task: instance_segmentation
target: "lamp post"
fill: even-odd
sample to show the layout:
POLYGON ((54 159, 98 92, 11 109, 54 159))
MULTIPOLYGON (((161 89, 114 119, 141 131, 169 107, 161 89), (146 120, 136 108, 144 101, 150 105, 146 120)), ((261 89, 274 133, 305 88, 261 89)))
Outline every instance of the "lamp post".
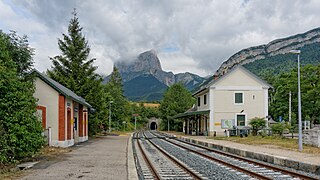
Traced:
POLYGON ((303 147, 302 146, 302 123, 301 106, 301 97, 300 80, 300 57, 301 51, 299 50, 292 50, 288 52, 295 54, 299 55, 298 56, 297 58, 298 62, 297 61, 298 65, 298 121, 299 125, 298 130, 299 128, 298 145, 299 151, 302 151, 303 147))
POLYGON ((134 114, 131 116, 134 116, 135 124, 134 128, 136 132, 136 117, 140 115, 138 114, 134 114))
POLYGON ((113 102, 114 101, 109 101, 109 134, 111 131, 111 105, 113 102))

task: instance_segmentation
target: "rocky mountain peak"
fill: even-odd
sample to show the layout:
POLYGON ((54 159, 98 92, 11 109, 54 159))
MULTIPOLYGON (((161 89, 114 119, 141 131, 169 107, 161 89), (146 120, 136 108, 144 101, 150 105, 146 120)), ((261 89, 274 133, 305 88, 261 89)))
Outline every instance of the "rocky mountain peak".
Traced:
MULTIPOLYGON (((183 83, 187 89, 192 90, 204 81, 204 78, 194 74, 188 72, 184 73, 174 74, 170 72, 163 71, 161 67, 160 61, 155 50, 150 50, 140 54, 132 61, 128 63, 126 62, 119 62, 115 63, 115 67, 117 67, 122 77, 123 82, 124 86, 124 93, 130 100, 137 101, 145 100, 150 101, 157 100, 161 100, 164 92, 167 87, 179 82, 183 83)), ((104 79, 104 83, 108 83, 109 75, 104 79)))
POLYGON ((134 61, 127 63, 123 62, 119 62, 114 65, 119 69, 120 74, 121 73, 132 73, 136 72, 143 73, 148 73, 153 74, 158 71, 162 71, 162 70, 159 58, 158 58, 155 50, 151 50, 140 54, 134 61))

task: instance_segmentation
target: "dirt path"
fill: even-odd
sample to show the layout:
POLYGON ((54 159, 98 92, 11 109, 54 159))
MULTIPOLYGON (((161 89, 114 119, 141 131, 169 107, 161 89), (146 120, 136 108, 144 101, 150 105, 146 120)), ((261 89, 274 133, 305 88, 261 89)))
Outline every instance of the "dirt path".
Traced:
POLYGON ((120 180, 127 179, 127 143, 129 136, 105 136, 98 139, 81 144, 73 148, 72 152, 67 153, 47 161, 43 161, 38 164, 31 169, 26 172, 26 176, 21 178, 25 180, 46 179, 46 180, 51 179, 57 180, 60 179, 118 179, 120 180))

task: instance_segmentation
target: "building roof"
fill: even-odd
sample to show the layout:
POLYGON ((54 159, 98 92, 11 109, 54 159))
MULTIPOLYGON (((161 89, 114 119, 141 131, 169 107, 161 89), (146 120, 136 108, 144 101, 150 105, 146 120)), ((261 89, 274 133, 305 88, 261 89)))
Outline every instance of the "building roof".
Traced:
POLYGON ((257 81, 261 83, 267 87, 269 88, 273 88, 273 86, 268 83, 248 70, 241 65, 239 65, 235 67, 222 76, 217 79, 212 78, 210 81, 207 81, 201 85, 201 88, 196 91, 192 94, 193 96, 203 91, 212 85, 222 80, 226 77, 233 72, 238 69, 240 69, 242 70, 250 76, 257 80, 257 81))
POLYGON ((181 113, 177 115, 172 117, 173 119, 185 117, 193 115, 208 114, 209 114, 210 110, 205 110, 201 111, 189 111, 188 113, 188 111, 184 113, 181 113))
POLYGON ((185 117, 193 115, 207 114, 211 111, 209 110, 197 111, 197 106, 196 108, 195 103, 192 108, 188 109, 186 112, 178 114, 172 117, 173 119, 185 117))
POLYGON ((35 68, 34 72, 36 75, 38 77, 43 81, 46 83, 58 92, 62 94, 67 97, 71 98, 72 99, 78 103, 86 106, 90 108, 92 108, 92 106, 88 103, 85 100, 85 99, 79 96, 69 89, 57 82, 52 79, 41 73, 37 70, 35 68))

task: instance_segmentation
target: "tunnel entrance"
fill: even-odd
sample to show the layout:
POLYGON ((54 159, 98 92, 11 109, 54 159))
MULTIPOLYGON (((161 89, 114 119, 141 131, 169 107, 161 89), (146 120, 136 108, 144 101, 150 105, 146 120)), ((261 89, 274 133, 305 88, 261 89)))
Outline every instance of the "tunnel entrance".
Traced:
POLYGON ((150 125, 150 129, 152 130, 156 130, 157 129, 157 125, 156 122, 152 122, 150 125))

